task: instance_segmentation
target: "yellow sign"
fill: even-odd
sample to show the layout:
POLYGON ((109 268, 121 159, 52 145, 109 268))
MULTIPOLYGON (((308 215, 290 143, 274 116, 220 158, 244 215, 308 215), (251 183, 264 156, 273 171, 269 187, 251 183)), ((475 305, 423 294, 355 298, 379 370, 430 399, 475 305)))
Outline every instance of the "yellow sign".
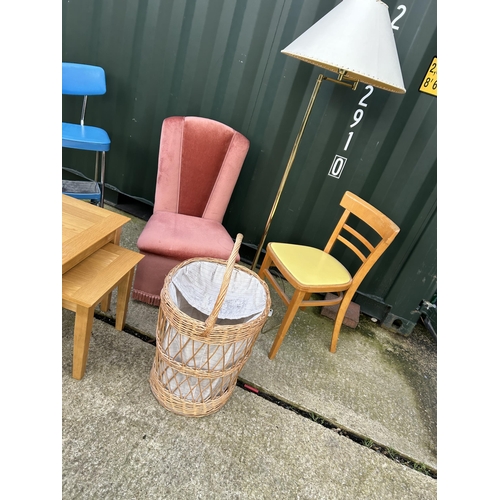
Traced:
POLYGON ((426 74, 423 80, 419 89, 422 92, 435 96, 437 96, 437 87, 438 83, 437 70, 437 57, 434 57, 426 74))

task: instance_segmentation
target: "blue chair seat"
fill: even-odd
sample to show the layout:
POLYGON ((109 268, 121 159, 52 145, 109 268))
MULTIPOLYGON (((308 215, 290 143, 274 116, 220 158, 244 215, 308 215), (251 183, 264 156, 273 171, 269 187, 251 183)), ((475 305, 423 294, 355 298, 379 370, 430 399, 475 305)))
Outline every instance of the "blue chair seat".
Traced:
POLYGON ((99 151, 109 151, 111 141, 106 131, 100 128, 91 126, 68 123, 62 122, 62 147, 82 150, 99 151))

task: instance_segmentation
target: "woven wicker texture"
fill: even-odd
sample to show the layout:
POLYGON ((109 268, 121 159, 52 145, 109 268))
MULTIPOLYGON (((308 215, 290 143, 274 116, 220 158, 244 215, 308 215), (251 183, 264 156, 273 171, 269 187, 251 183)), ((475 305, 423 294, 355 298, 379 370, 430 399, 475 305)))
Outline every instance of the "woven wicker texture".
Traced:
MULTIPOLYGON (((156 352, 150 375, 150 385, 153 393, 161 405, 174 413, 187 416, 200 417, 216 412, 226 403, 235 388, 238 376, 251 353, 254 344, 268 316, 271 304, 268 286, 255 273, 235 263, 243 235, 238 234, 229 261, 207 258, 186 260, 170 271, 166 278, 162 289, 156 333, 156 352), (178 275, 191 265, 198 271, 200 262, 208 267, 221 266, 224 270, 222 282, 212 310, 208 316, 186 302, 173 283, 178 275), (222 319, 218 318, 232 282, 237 277, 239 285, 247 279, 246 294, 263 293, 262 310, 250 317, 242 317, 240 321, 236 319, 222 319)), ((206 290, 213 290, 213 283, 206 283, 206 290)), ((241 300, 246 300, 243 290, 240 286, 241 300)), ((247 296, 248 301, 255 302, 255 297, 247 296)))

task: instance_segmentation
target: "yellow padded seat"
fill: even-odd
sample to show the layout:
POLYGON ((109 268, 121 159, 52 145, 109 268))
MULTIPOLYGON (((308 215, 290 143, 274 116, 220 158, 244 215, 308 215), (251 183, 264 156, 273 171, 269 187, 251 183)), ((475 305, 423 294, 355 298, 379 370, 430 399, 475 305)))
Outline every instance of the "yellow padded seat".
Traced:
POLYGON ((271 242, 269 245, 279 260, 301 285, 308 286, 346 285, 350 283, 352 278, 348 270, 336 259, 322 250, 311 247, 299 245, 279 243, 271 242))

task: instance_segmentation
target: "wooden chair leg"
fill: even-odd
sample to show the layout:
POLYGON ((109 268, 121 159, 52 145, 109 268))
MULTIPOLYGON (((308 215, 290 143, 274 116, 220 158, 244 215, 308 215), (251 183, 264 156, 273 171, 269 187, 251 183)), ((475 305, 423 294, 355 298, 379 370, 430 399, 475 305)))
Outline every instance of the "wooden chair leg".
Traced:
POLYGON ((265 270, 267 270, 272 264, 272 260, 270 254, 267 252, 264 257, 264 259, 261 265, 259 270, 258 275, 262 280, 265 280, 265 270))
POLYGON ((79 380, 83 378, 85 371, 93 321, 94 307, 89 307, 89 308, 77 305, 75 318, 73 354, 73 366, 72 377, 79 380))
POLYGON ((299 290, 295 290, 295 291, 289 305, 276 336, 273 344, 268 355, 269 359, 274 359, 287 332, 291 323, 293 320, 299 308, 299 306, 303 299, 305 293, 299 290))
POLYGON ((116 315, 115 328, 120 331, 124 329, 128 306, 133 277, 134 268, 125 275, 125 276, 120 282, 118 286, 118 290, 116 311, 116 315))
MULTIPOLYGON (((306 293, 303 298, 303 301, 305 301, 309 300, 312 294, 310 293, 306 293)), ((299 308, 301 309, 299 310, 303 311, 308 307, 306 306, 304 306, 299 308)))
POLYGON ((334 327, 330 349, 330 352, 334 353, 336 350, 337 343, 342 323, 351 301, 350 297, 345 296, 340 304, 335 320, 334 327))

